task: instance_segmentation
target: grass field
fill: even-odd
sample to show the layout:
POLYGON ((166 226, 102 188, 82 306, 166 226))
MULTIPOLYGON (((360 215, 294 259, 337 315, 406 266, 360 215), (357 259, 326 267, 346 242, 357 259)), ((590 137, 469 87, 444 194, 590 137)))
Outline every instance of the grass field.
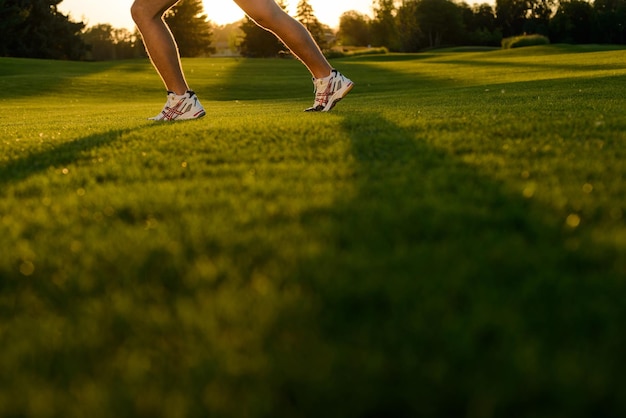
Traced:
POLYGON ((209 112, 204 120, 169 124, 150 123, 144 119, 157 113, 166 99, 159 80, 148 62, 82 63, 0 59, 0 139, 0 417, 286 417, 397 418, 408 417, 626 417, 626 221, 626 49, 555 45, 502 51, 443 51, 413 55, 361 56, 332 62, 357 83, 354 91, 329 114, 302 114, 312 102, 312 85, 304 68, 294 60, 199 59, 185 61, 189 80, 209 112))

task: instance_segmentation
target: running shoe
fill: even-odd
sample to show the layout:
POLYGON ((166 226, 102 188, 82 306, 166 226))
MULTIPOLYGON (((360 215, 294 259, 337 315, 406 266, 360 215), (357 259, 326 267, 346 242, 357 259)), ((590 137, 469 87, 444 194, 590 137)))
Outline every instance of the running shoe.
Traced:
POLYGON ((200 103, 194 91, 189 90, 184 95, 176 95, 174 92, 168 91, 167 101, 161 113, 158 115, 148 119, 156 121, 163 121, 186 120, 197 119, 207 115, 203 107, 200 103))
POLYGON ((328 112, 344 97, 348 94, 355 84, 336 70, 333 69, 331 73, 328 77, 315 79, 313 81, 315 88, 315 100, 313 106, 304 110, 307 112, 328 112))

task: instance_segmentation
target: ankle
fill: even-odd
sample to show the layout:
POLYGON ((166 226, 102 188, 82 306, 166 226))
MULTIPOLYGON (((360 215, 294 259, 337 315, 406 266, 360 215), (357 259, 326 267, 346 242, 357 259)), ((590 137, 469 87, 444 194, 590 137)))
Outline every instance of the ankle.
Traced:
POLYGON ((331 68, 330 70, 314 74, 314 78, 319 80, 320 79, 326 79, 332 76, 333 74, 333 70, 335 70, 331 68))

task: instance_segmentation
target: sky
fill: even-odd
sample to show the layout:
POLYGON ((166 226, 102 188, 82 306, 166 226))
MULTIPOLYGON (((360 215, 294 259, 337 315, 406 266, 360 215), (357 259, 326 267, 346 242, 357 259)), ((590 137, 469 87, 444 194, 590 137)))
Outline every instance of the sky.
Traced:
MULTIPOLYGON (((91 26, 101 23, 109 23, 116 28, 127 28, 132 30, 134 27, 129 10, 133 0, 63 0, 58 7, 62 13, 69 14, 74 21, 82 21, 91 26)), ((313 7, 316 16, 322 23, 336 28, 339 23, 339 18, 342 13, 349 10, 353 10, 372 16, 372 0, 309 0, 309 4, 313 7)), ((217 24, 224 24, 234 22, 245 16, 232 0, 204 0, 205 11, 211 21, 217 24)), ((289 11, 293 16, 297 4, 299 0, 288 0, 289 11)))

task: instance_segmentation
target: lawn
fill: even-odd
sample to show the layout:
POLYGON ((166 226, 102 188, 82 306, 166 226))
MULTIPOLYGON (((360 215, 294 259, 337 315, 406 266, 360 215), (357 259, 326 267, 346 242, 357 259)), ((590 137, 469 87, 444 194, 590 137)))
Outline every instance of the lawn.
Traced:
POLYGON ((626 417, 626 331, 626 64, 626 48, 554 45, 495 51, 438 51, 419 54, 358 56, 333 61, 357 86, 330 114, 302 113, 312 102, 312 86, 305 68, 294 60, 198 59, 184 61, 189 81, 209 113, 203 120, 168 124, 147 122, 165 103, 164 89, 148 62, 77 63, 0 58, 0 140, 0 417, 216 417, 220 418, 597 417, 626 417))

